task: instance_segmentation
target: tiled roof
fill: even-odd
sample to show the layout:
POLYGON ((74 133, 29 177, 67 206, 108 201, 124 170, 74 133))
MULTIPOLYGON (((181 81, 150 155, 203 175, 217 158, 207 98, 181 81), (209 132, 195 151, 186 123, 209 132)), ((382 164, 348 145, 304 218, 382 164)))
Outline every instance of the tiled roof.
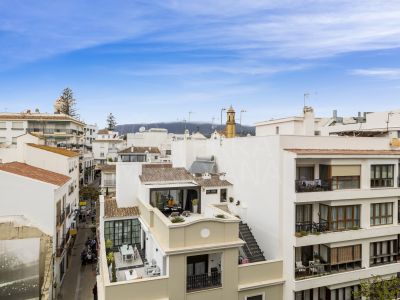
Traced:
POLYGON ((32 143, 28 143, 29 146, 43 150, 51 152, 68 157, 75 157, 79 156, 79 153, 77 152, 61 148, 54 147, 45 145, 34 144, 32 143))
POLYGON ((11 173, 22 176, 41 181, 59 186, 62 186, 70 180, 71 178, 62 174, 57 173, 46 170, 22 163, 18 162, 12 162, 10 163, 0 164, 0 171, 11 173))
POLYGON ((224 179, 220 179, 219 175, 212 175, 211 178, 205 179, 201 177, 195 177, 195 180, 200 186, 205 187, 214 187, 231 186, 232 184, 228 181, 224 179))
POLYGON ((96 165, 96 170, 99 170, 106 173, 115 173, 116 171, 116 165, 98 165, 97 167, 96 165))
POLYGON ((63 114, 56 114, 36 113, 0 113, 0 120, 54 120, 65 121, 69 121, 80 124, 80 125, 84 125, 84 123, 70 116, 63 114))
POLYGON ((296 153, 296 154, 307 155, 400 155, 400 151, 398 150, 366 150, 344 149, 285 149, 285 150, 296 153))
POLYGON ((139 209, 137 206, 129 207, 118 207, 116 200, 111 198, 105 198, 104 207, 104 216, 107 218, 122 217, 137 216, 140 214, 139 209))
POLYGON ((142 165, 142 175, 140 175, 140 180, 143 182, 164 182, 185 181, 193 181, 194 179, 192 175, 184 168, 173 168, 168 164, 156 164, 152 165, 142 165))
POLYGON ((148 152, 149 153, 159 154, 160 152, 160 150, 156 147, 139 147, 131 146, 119 152, 121 154, 140 154, 148 152))
POLYGON ((109 131, 106 129, 100 129, 102 130, 98 130, 98 134, 108 134, 109 131))

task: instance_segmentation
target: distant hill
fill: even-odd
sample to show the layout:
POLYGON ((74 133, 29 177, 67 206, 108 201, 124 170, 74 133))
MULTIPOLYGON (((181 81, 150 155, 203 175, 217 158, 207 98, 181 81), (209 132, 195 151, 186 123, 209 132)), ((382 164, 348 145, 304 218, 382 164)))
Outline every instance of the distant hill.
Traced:
MULTIPOLYGON (((186 125, 185 122, 169 122, 165 123, 151 123, 129 124, 116 125, 116 129, 121 135, 128 133, 138 132, 140 127, 145 127, 146 129, 153 128, 164 128, 168 130, 168 132, 180 134, 184 133, 185 127, 191 132, 196 132, 198 131, 207 136, 216 130, 223 130, 225 127, 225 125, 222 126, 209 123, 198 123, 192 122, 186 125)), ((247 126, 243 125, 242 129, 238 123, 236 127, 238 133, 245 135, 249 134, 254 135, 255 133, 255 128, 251 126, 247 126)))

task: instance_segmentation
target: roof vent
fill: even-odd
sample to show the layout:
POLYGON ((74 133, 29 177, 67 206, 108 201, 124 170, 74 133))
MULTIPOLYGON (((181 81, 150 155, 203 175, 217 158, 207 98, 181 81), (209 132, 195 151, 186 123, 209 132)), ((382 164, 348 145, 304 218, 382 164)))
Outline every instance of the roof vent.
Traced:
POLYGON ((211 179, 211 175, 208 173, 204 173, 202 176, 203 179, 211 179))

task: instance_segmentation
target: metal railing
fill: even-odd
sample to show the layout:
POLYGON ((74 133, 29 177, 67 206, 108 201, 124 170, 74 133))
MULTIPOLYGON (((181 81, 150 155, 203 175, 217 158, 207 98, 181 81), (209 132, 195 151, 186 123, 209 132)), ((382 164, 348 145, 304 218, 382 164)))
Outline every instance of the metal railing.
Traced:
POLYGON ((187 291, 192 291, 197 290, 206 289, 214 287, 218 287, 222 286, 221 281, 221 273, 219 272, 212 272, 211 275, 205 274, 187 276, 187 291))
POLYGON ((329 191, 347 189, 356 189, 360 188, 360 176, 336 176, 329 179, 301 180, 295 180, 295 191, 299 193, 302 192, 312 192, 329 191))
POLYGON ((311 277, 316 277, 323 276, 335 273, 339 273, 356 270, 357 269, 361 269, 361 260, 356 261, 344 262, 335 264, 327 263, 314 263, 308 262, 306 266, 300 266, 296 264, 295 271, 295 280, 310 278, 311 277))

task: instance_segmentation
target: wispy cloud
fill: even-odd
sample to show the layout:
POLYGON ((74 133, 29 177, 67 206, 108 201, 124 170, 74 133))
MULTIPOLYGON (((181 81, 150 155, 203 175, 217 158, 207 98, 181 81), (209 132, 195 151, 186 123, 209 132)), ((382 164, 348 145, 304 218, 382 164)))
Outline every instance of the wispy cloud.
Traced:
POLYGON ((359 69, 351 70, 350 73, 354 75, 364 76, 378 78, 383 79, 387 79, 391 80, 396 79, 400 79, 400 68, 371 68, 369 69, 359 69))
POLYGON ((181 49, 188 51, 192 49, 229 51, 237 53, 241 58, 295 58, 306 59, 333 56, 344 53, 396 48, 400 46, 400 2, 396 0, 379 1, 375 0, 298 0, 196 0, 172 0, 138 1, 119 0, 111 2, 103 0, 92 2, 76 0, 66 1, 22 1, 2 0, 0 4, 0 42, 3 46, 0 50, 0 61, 2 65, 35 60, 91 47, 124 41, 135 43, 138 39, 152 44, 152 48, 163 47, 163 43, 169 43, 170 50, 181 49))

